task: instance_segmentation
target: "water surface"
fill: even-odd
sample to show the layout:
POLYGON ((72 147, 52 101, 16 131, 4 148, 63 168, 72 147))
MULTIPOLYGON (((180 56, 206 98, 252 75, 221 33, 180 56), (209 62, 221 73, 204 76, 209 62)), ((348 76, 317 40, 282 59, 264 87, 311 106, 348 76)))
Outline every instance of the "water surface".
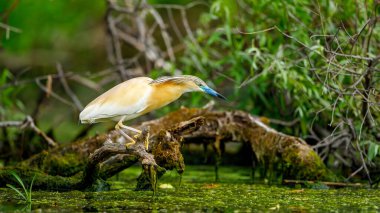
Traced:
POLYGON ((31 206, 23 204, 15 192, 7 188, 0 188, 0 211, 31 210, 55 211, 60 210, 69 212, 76 211, 88 211, 123 210, 139 212, 143 211, 148 212, 168 212, 179 211, 192 212, 196 211, 207 212, 258 212, 276 211, 293 212, 355 212, 359 211, 372 212, 378 212, 380 207, 380 190, 351 188, 339 189, 326 189, 326 187, 316 187, 317 189, 300 189, 255 183, 251 184, 250 169, 243 167, 221 167, 221 183, 214 183, 214 170, 212 166, 188 166, 183 176, 181 187, 178 186, 179 176, 174 172, 168 172, 158 183, 160 187, 155 198, 150 191, 134 191, 136 179, 141 169, 137 166, 126 170, 108 181, 112 184, 112 190, 107 192, 83 192, 79 191, 61 192, 32 191, 33 201, 31 206))

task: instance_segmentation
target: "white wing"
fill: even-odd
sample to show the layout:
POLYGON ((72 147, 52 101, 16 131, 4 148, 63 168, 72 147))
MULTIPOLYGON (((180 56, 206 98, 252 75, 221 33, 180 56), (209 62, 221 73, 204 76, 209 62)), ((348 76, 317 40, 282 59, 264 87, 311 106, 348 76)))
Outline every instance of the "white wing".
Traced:
POLYGON ((152 87, 148 84, 153 80, 145 77, 141 77, 139 78, 135 78, 124 82, 112 88, 94 100, 86 106, 84 110, 80 114, 80 119, 82 123, 92 123, 101 121, 109 119, 113 119, 125 116, 125 120, 132 119, 139 116, 142 111, 147 108, 147 103, 152 91, 152 87))

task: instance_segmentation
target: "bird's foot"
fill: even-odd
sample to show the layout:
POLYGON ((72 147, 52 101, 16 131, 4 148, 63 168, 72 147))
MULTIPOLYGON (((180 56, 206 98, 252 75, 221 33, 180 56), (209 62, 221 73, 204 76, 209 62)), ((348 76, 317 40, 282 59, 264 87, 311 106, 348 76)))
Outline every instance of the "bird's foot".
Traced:
POLYGON ((129 143, 125 144, 126 148, 129 148, 137 142, 133 140, 129 143))
POLYGON ((128 148, 136 143, 136 141, 122 130, 120 128, 119 130, 120 134, 126 139, 130 141, 131 142, 124 145, 128 148))
POLYGON ((147 152, 149 148, 149 139, 150 135, 149 132, 148 132, 144 142, 144 146, 146 150, 147 152))

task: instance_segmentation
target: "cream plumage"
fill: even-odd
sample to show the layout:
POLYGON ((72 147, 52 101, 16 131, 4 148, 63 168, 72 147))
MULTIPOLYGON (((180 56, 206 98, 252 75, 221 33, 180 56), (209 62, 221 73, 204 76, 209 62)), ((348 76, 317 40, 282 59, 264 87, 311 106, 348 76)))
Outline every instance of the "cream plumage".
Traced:
POLYGON ((88 104, 80 114, 79 118, 82 123, 94 123, 109 120, 114 120, 118 122, 115 128, 120 130, 121 134, 131 141, 130 145, 135 143, 134 140, 120 129, 127 129, 139 133, 142 131, 123 125, 123 121, 132 119, 154 110, 162 107, 178 99, 183 93, 197 91, 201 91, 220 98, 225 99, 224 97, 210 88, 200 79, 194 76, 183 75, 185 76, 165 77, 159 78, 155 80, 147 77, 139 77, 131 79, 117 85, 101 95, 88 104))
POLYGON ((152 79, 145 77, 141 77, 139 78, 135 78, 124 82, 117 85, 101 95, 88 104, 80 114, 79 116, 82 123, 95 123, 101 121, 110 119, 119 121, 121 116, 126 116, 125 120, 129 120, 139 116, 142 111, 147 108, 148 104, 148 98, 152 92, 152 86, 148 83, 152 82, 152 79))

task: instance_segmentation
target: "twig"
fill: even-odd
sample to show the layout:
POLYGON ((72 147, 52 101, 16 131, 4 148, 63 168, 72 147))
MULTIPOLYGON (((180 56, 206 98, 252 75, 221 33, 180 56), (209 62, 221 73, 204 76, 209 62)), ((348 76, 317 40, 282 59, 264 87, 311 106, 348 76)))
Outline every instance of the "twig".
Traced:
POLYGON ((186 10, 196 6, 202 5, 207 6, 209 6, 209 4, 203 1, 193 1, 188 4, 183 6, 178 4, 154 4, 153 7, 156 8, 166 8, 182 10, 184 9, 186 10))
POLYGON ((1 121, 0 123, 0 127, 9 127, 20 126, 25 122, 21 121, 1 121))
POLYGON ((64 98, 60 97, 59 95, 52 91, 49 91, 49 89, 45 87, 45 86, 41 84, 40 79, 36 78, 38 79, 35 79, 35 81, 38 87, 44 91, 44 92, 48 93, 54 98, 62 102, 63 103, 68 105, 74 108, 76 108, 76 106, 74 105, 69 101, 64 98))
POLYGON ((169 16, 169 21, 174 30, 175 33, 178 39, 182 39, 183 37, 183 36, 176 23, 173 16, 172 10, 171 8, 167 8, 168 18, 169 16))
POLYGON ((172 48, 171 41, 171 40, 169 36, 167 30, 166 32, 166 27, 163 20, 161 16, 155 9, 151 8, 149 11, 153 16, 155 18, 156 22, 160 28, 162 37, 166 46, 169 57, 171 61, 175 61, 175 56, 172 48))
POLYGON ((347 57, 357 59, 368 61, 373 59, 372 58, 355 55, 347 54, 340 53, 333 51, 325 50, 326 52, 339 56, 347 57))
POLYGON ((352 166, 351 163, 344 159, 338 152, 334 152, 334 154, 333 154, 336 159, 343 163, 346 167, 350 167, 352 166))
POLYGON ((360 147, 359 142, 360 141, 356 140, 356 144, 357 148, 359 151, 360 156, 362 163, 362 165, 366 173, 369 183, 371 184, 372 182, 369 170, 368 170, 365 160, 363 156, 363 152, 360 147))
POLYGON ((121 7, 117 5, 114 1, 115 0, 107 0, 108 6, 109 9, 112 10, 122 13, 129 14, 134 14, 134 11, 129 8, 121 7))
POLYGON ((0 27, 8 31, 9 31, 17 33, 21 33, 22 31, 21 29, 14 27, 8 25, 0 22, 0 27))
POLYGON ((112 16, 112 10, 114 10, 116 5, 114 4, 112 0, 107 0, 107 10, 106 14, 107 30, 108 34, 110 35, 109 38, 111 42, 112 52, 116 61, 112 63, 118 67, 119 74, 122 80, 126 80, 126 76, 127 74, 125 69, 123 65, 123 59, 121 49, 121 45, 118 37, 117 30, 116 25, 115 27, 115 22, 112 16))
POLYGON ((262 71, 262 72, 254 76, 243 81, 238 87, 239 89, 245 86, 254 81, 261 76, 267 72, 262 71))
POLYGON ((68 84, 65 77, 64 72, 60 63, 57 63, 57 69, 59 78, 62 85, 67 94, 72 100, 77 108, 77 109, 81 111, 83 108, 83 106, 80 101, 75 94, 71 89, 68 84))
POLYGON ((322 182, 312 181, 294 180, 283 180, 283 183, 288 184, 294 185, 295 184, 316 184, 320 183, 328 186, 335 187, 364 187, 364 185, 360 183, 350 183, 332 182, 322 182))
POLYGON ((102 87, 97 83, 89 79, 79 75, 75 75, 71 77, 72 80, 77 82, 78 83, 79 83, 89 88, 98 92, 100 92, 102 89, 102 87))
POLYGON ((28 127, 33 130, 36 134, 42 137, 47 142, 50 147, 54 147, 58 146, 56 142, 48 136, 36 126, 31 116, 27 116, 24 121, 6 121, 0 122, 0 127, 19 127, 22 129, 28 127))
POLYGON ((272 119, 269 119, 270 123, 277 124, 283 126, 290 127, 295 125, 301 121, 299 120, 301 119, 297 118, 291 121, 285 121, 274 119, 270 118, 272 119))
POLYGON ((180 10, 181 14, 182 22, 188 36, 190 40, 193 44, 199 51, 200 52, 202 52, 202 50, 195 38, 190 26, 189 22, 188 22, 186 13, 185 9, 182 9, 180 10))
POLYGON ((350 176, 346 178, 346 181, 348 181, 354 176, 358 173, 364 168, 363 165, 360 167, 355 171, 351 174, 350 175, 350 176))
POLYGON ((135 48, 139 51, 143 52, 144 50, 145 52, 145 45, 141 42, 135 38, 130 35, 127 34, 120 30, 117 30, 117 33, 120 38, 135 48))
POLYGON ((364 31, 364 30, 367 26, 371 20, 370 18, 363 26, 359 32, 359 33, 356 34, 352 37, 354 37, 354 41, 352 42, 352 46, 350 51, 350 55, 351 54, 356 44, 358 39, 360 36, 364 31))
POLYGON ((22 30, 18 28, 10 26, 6 24, 0 22, 0 28, 2 28, 6 30, 6 35, 7 35, 6 39, 9 39, 9 32, 22 33, 22 30))
MULTIPOLYGON (((261 33, 271 31, 277 28, 274 26, 272 27, 270 27, 266 29, 256 31, 252 32, 244 32, 237 28, 234 28, 232 32, 235 33, 247 35, 252 35, 261 33)), ((225 31, 225 29, 224 28, 221 28, 217 29, 217 31, 225 31)))

